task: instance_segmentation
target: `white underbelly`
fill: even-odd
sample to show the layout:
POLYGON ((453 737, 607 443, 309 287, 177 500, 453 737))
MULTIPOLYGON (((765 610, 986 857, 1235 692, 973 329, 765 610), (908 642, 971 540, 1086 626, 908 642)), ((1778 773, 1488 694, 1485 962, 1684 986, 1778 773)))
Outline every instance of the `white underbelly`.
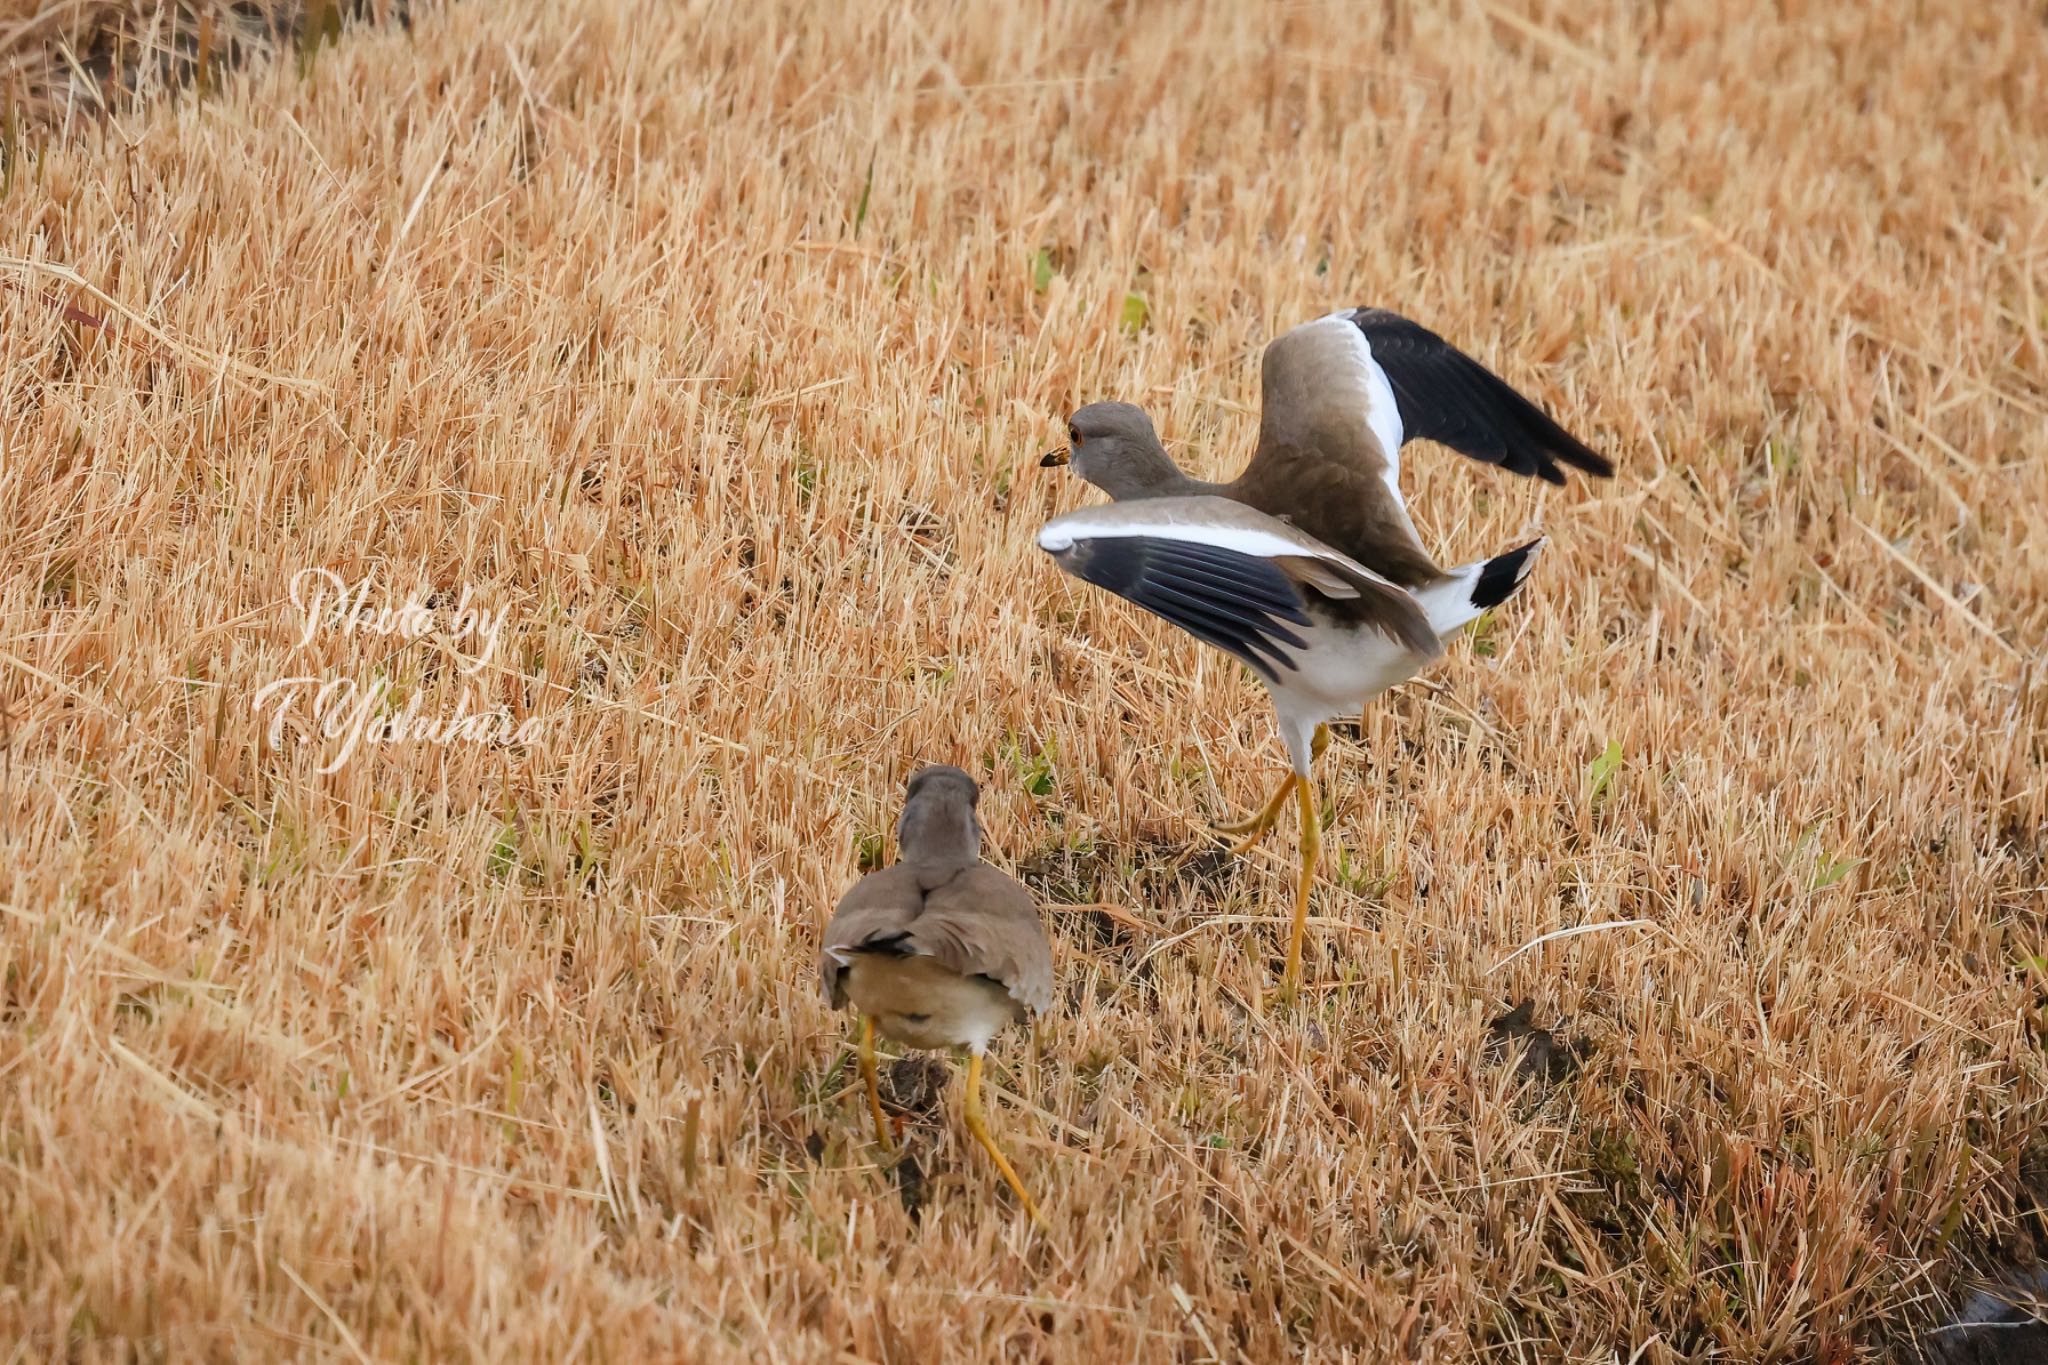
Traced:
POLYGON ((1418 674, 1435 656, 1420 655, 1370 629, 1341 629, 1321 624, 1304 633, 1309 644, 1305 650, 1288 652, 1297 667, 1292 671, 1281 669, 1277 682, 1268 684, 1278 709, 1291 719, 1311 725, 1342 715, 1355 714, 1378 695, 1418 674))
POLYGON ((985 977, 968 977, 953 971, 926 954, 903 957, 853 953, 842 978, 848 998, 862 1013, 873 1017, 880 1034, 912 1048, 935 1049, 958 1046, 980 1049, 1022 1011, 1008 991, 985 977))

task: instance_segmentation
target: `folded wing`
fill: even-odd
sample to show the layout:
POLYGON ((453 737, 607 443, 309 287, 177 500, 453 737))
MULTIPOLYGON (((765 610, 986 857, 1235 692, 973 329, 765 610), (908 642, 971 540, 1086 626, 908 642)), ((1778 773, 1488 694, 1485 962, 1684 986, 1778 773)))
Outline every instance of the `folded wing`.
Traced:
POLYGON ((1054 977, 1050 946, 1034 902, 1025 886, 994 867, 981 863, 931 893, 913 934, 918 945, 958 972, 987 977, 1003 987, 1013 999, 1034 1013, 1045 1013, 1053 1003, 1054 977))
POLYGON ((847 1003, 841 976, 854 954, 868 951, 902 955, 914 951, 905 938, 912 926, 924 912, 925 894, 912 867, 900 863, 869 873, 849 889, 840 900, 823 936, 819 960, 820 986, 829 1005, 840 1009, 847 1003))
POLYGON ((842 975, 854 955, 868 953, 891 957, 927 956, 964 977, 985 976, 1004 988, 1016 1002, 1037 1013, 1052 1004, 1053 978, 1049 944, 1028 891, 1012 878, 985 863, 968 868, 927 892, 911 864, 899 863, 862 877, 842 898, 826 928, 820 955, 820 984, 827 1002, 837 1009, 847 1004, 842 975))

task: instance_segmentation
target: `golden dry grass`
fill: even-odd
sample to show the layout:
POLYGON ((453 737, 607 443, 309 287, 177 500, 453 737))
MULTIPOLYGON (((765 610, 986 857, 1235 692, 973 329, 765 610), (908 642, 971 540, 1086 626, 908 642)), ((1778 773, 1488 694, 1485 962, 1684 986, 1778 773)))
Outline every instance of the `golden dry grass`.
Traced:
POLYGON ((0 0, 0 91, 7 123, 5 156, 12 160, 20 127, 71 130, 111 111, 130 111, 179 86, 195 81, 207 92, 227 68, 296 46, 301 63, 313 64, 322 44, 340 37, 345 16, 387 21, 407 13, 406 0, 0 0))
POLYGON ((41 149, 0 201, 0 691, 5 737, 0 953, 0 1333, 18 1359, 1314 1359, 1849 1360, 1903 1353, 1974 1273, 2034 1252, 2043 1184, 2043 631, 2048 622, 2045 44, 2022 5, 1463 4, 946 7, 592 3, 453 8, 146 109, 41 149), (1266 702, 1238 667, 1056 573, 1031 541, 1043 517, 1094 495, 1034 462, 1078 400, 1138 398, 1192 467, 1229 471, 1249 448, 1259 345, 1293 322, 1354 302, 1397 306, 1472 348, 1623 465, 1613 484, 1550 491, 1417 447, 1406 477, 1427 540, 1455 559, 1553 535, 1530 587, 1429 678, 1395 692, 1323 761, 1329 829, 1305 1007, 1261 1012, 1289 884, 1290 835, 1240 865, 1172 862, 1209 819, 1250 806, 1278 768, 1266 702), (1139 921, 1050 909, 1065 996, 1035 1052, 1014 1035, 997 1058, 997 1124, 1053 1223, 1035 1236, 944 1112, 911 1122, 927 1183, 915 1221, 865 1131, 842 1031, 814 989, 814 935, 923 760, 982 774, 994 854, 1060 904, 1111 903, 1139 921), (437 715, 465 695, 541 721, 533 747, 374 745, 326 776, 318 739, 267 745, 256 689, 290 675, 390 680, 437 715), (510 608, 503 650, 474 680, 447 646, 327 632, 302 649, 287 584, 310 567, 510 608), (1520 999, 1585 1055, 1569 1076, 1528 1079, 1488 1049, 1488 1020, 1520 999))

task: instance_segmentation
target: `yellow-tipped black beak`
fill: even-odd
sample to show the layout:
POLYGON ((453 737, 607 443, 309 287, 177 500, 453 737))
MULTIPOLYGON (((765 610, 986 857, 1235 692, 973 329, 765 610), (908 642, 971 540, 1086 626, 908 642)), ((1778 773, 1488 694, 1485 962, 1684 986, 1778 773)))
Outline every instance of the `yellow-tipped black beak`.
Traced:
POLYGON ((1040 461, 1040 467, 1052 467, 1063 466, 1069 463, 1070 453, 1069 448, 1061 448, 1045 454, 1040 461))

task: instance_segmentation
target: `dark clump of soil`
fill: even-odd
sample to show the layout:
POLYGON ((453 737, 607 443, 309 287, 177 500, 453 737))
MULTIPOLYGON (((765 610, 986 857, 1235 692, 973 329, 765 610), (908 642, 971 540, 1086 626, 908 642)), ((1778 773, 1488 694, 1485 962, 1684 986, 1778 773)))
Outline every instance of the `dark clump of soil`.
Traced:
POLYGON ((1015 875, 1041 903, 1064 904, 1083 904, 1094 900, 1100 860, 1100 853, 1081 854, 1072 849, 1056 845, 1033 854, 1016 864, 1015 875))
POLYGON ((1526 1000, 1489 1022, 1488 1056, 1496 1061, 1518 1052, 1517 1071, 1521 1077, 1538 1079, 1554 1084, 1569 1078, 1579 1067, 1587 1050, 1583 1042, 1562 1040, 1554 1031, 1533 1025, 1533 1001, 1526 1000))
POLYGON ((922 1156, 913 1148, 906 1147, 898 1156, 891 1168, 901 1203, 913 1222, 918 1222, 929 1197, 929 1183, 922 1156))
POLYGON ((1967 1248, 1958 1259, 1951 1301, 1959 1306, 1952 1319, 1923 1333, 1919 1342, 1925 1359, 1940 1365, 2012 1365, 2048 1361, 2048 1253, 2048 1139, 2037 1137, 2021 1156, 2016 1216, 1998 1239, 1967 1248))
POLYGON ((884 1072, 881 1096, 884 1107, 893 1113, 915 1119, 925 1119, 938 1113, 952 1070, 943 1060, 921 1056, 907 1056, 894 1061, 884 1072))

